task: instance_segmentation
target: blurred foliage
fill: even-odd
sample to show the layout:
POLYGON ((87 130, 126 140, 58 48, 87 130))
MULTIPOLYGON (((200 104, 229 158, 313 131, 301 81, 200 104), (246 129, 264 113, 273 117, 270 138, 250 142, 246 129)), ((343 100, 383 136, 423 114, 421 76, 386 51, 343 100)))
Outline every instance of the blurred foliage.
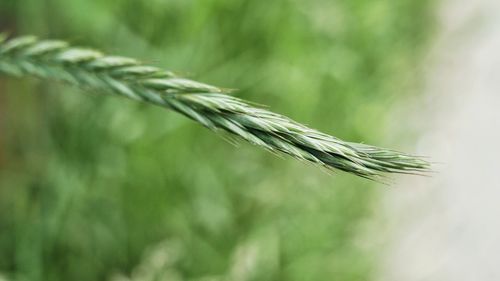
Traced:
MULTIPOLYGON (((118 98, 84 93, 65 86, 26 79, 1 79, 0 84, 0 277, 16 280, 368 280, 375 264, 374 257, 363 248, 359 235, 377 197, 371 182, 342 174, 332 176, 317 169, 288 159, 282 159, 249 145, 234 146, 181 116, 161 109, 118 98)), ((414 93, 418 83, 418 62, 422 54, 432 21, 432 0, 204 0, 114 0, 1 0, 0 5, 0 29, 16 34, 34 34, 45 37, 66 39, 85 46, 94 46, 114 54, 132 56, 215 85, 241 89, 238 95, 254 102, 272 105, 272 109, 324 131, 348 140, 381 144, 388 111, 403 93, 414 93)))

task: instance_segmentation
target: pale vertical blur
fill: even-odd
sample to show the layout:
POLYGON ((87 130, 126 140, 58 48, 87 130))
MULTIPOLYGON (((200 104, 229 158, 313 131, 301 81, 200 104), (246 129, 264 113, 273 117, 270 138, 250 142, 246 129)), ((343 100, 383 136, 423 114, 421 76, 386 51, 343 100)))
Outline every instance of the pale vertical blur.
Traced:
POLYGON ((380 271, 380 280, 433 281, 500 280, 500 179, 499 175, 500 139, 500 0, 447 0, 442 3, 439 9, 440 32, 436 39, 426 68, 427 85, 424 98, 412 100, 416 106, 407 108, 415 117, 414 124, 420 124, 423 132, 419 146, 422 153, 432 155, 433 160, 443 162, 436 166, 439 173, 428 179, 416 178, 401 180, 399 189, 386 191, 384 212, 388 234, 384 244, 387 250, 384 267, 380 271))

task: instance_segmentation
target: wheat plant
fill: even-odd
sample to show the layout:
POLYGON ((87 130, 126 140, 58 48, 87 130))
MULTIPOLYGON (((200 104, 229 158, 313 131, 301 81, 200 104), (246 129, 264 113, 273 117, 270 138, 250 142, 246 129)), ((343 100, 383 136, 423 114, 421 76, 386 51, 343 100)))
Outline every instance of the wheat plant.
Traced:
POLYGON ((4 35, 0 35, 0 73, 15 76, 34 76, 44 79, 61 81, 91 91, 114 94, 167 108, 176 111, 214 131, 227 133, 273 152, 283 153, 297 159, 316 164, 330 169, 334 168, 370 179, 378 179, 386 173, 405 173, 414 174, 428 171, 429 163, 421 158, 390 150, 362 144, 347 142, 310 128, 286 117, 256 106, 230 95, 228 90, 183 78, 162 69, 144 64, 134 59, 107 55, 92 49, 72 47, 67 42, 52 40, 40 40, 33 36, 26 36, 9 39, 4 35))

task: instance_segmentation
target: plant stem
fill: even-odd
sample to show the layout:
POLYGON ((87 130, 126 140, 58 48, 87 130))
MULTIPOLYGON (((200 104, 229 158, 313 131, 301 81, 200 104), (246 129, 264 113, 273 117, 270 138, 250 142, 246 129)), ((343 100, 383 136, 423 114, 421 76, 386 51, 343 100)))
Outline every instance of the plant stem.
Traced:
POLYGON ((429 171, 429 163, 417 157, 377 147, 347 142, 307 127, 286 117, 252 105, 240 99, 227 95, 229 91, 221 88, 179 77, 171 72, 143 64, 135 59, 105 55, 95 50, 72 47, 64 41, 40 40, 32 36, 19 37, 8 40, 0 34, 0 73, 21 77, 28 75, 50 80, 62 81, 87 90, 116 94, 140 101, 168 108, 180 113, 214 131, 228 133, 274 152, 280 152, 301 160, 329 168, 334 168, 366 178, 377 179, 385 173, 417 173, 429 171))

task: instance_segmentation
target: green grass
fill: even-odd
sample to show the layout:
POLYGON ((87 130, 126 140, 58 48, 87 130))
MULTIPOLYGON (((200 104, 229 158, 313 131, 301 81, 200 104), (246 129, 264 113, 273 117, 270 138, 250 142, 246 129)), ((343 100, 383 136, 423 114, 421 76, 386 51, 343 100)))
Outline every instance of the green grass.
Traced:
MULTIPOLYGON (((182 117, 158 108, 97 94, 90 94, 54 83, 1 78, 0 83, 0 249, 0 272, 13 280, 107 280, 118 275, 141 277, 141 272, 176 275, 181 280, 236 279, 245 261, 250 261, 249 271, 241 280, 368 280, 375 265, 375 256, 368 254, 358 241, 358 235, 376 202, 378 188, 372 188, 370 182, 341 174, 331 176, 312 167, 279 158, 247 145, 234 147, 182 117), (169 262, 159 257, 157 265, 148 258, 158 251, 176 254, 169 262)), ((49 38, 65 38, 78 45, 98 47, 122 55, 141 58, 147 63, 164 66, 199 81, 240 89, 239 97, 272 106, 273 111, 287 113, 294 119, 345 139, 379 145, 388 142, 384 132, 388 117, 385 113, 403 94, 412 94, 418 86, 417 66, 429 31, 431 1, 402 0, 348 1, 221 1, 171 1, 5 0, 0 3, 0 27, 16 34, 35 34, 49 38)))
POLYGON ((0 74, 19 77, 34 76, 44 80, 65 82, 88 91, 113 94, 173 110, 218 133, 225 133, 229 137, 236 137, 275 153, 281 153, 329 169, 336 169, 369 179, 379 179, 385 173, 397 173, 406 174, 423 173, 429 170, 429 163, 417 157, 385 149, 363 144, 346 142, 334 137, 310 128, 286 117, 255 106, 230 95, 231 91, 183 78, 169 71, 146 65, 134 59, 123 57, 105 55, 95 50, 73 47, 66 42, 58 40, 39 40, 33 36, 24 36, 7 40, 0 33, 0 74))

